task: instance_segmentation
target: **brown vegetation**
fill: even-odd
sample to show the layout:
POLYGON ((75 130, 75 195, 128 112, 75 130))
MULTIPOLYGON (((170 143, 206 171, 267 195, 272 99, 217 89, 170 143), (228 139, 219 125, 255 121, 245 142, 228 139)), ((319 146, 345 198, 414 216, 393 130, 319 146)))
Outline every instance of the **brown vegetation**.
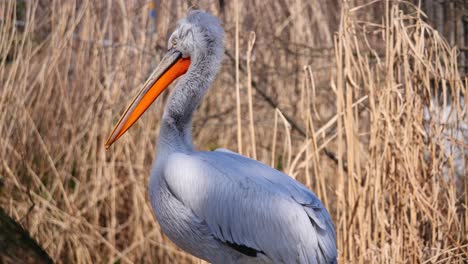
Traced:
MULTIPOLYGON (((304 183, 316 193, 330 210, 336 225, 340 263, 409 263, 464 262, 468 257, 466 160, 468 140, 467 113, 468 78, 460 74, 457 62, 459 51, 450 45, 426 23, 425 15, 415 5, 401 1, 372 1, 362 4, 334 1, 286 0, 270 2, 257 1, 200 1, 200 7, 220 17, 226 30, 227 55, 221 72, 194 119, 194 141, 199 149, 207 150, 222 147, 238 150, 286 172, 304 183), (241 70, 236 73, 236 60, 241 70), (236 86, 240 88, 236 101, 236 86)), ((55 261, 69 263, 137 263, 198 261, 175 247, 160 231, 148 201, 147 186, 164 99, 160 99, 124 137, 107 152, 103 146, 112 126, 131 97, 163 54, 167 34, 192 4, 188 1, 166 1, 157 6, 157 19, 151 19, 147 1, 36 1, 0 1, 0 206, 22 223, 55 261)))

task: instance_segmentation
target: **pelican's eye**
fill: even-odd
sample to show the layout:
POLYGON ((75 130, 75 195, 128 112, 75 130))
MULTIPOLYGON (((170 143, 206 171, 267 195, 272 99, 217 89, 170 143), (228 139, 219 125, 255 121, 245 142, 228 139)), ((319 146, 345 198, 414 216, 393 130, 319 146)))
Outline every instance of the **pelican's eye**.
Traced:
POLYGON ((177 43, 177 39, 175 38, 173 38, 171 42, 172 46, 172 47, 176 47, 177 43))

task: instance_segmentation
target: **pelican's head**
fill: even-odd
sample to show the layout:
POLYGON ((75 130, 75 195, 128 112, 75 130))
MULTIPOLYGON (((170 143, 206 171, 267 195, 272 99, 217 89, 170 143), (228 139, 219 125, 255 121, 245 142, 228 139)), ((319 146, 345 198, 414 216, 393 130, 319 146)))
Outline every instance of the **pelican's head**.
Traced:
POLYGON ((224 50, 223 40, 224 36, 224 32, 217 18, 209 14, 200 11, 192 10, 185 19, 181 20, 178 27, 172 34, 168 42, 168 50, 157 67, 150 76, 124 113, 114 128, 105 145, 106 149, 127 131, 138 119, 158 96, 176 79, 187 72, 191 64, 198 64, 197 69, 204 67, 208 67, 209 72, 214 73, 219 68, 224 50))
POLYGON ((204 12, 196 10, 193 10, 189 12, 187 17, 179 22, 179 25, 171 35, 168 41, 168 50, 173 49, 181 53, 184 58, 190 57, 193 61, 198 59, 202 59, 208 56, 212 59, 220 59, 222 56, 224 47, 223 43, 224 33, 219 21, 216 17, 204 12))

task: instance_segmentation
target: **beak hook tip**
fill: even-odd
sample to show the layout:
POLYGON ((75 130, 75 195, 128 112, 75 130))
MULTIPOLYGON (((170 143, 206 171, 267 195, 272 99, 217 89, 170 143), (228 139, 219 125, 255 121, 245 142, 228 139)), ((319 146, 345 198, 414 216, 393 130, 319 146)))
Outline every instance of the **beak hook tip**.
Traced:
POLYGON ((104 147, 106 151, 109 150, 110 146, 114 143, 113 142, 112 140, 107 140, 107 141, 104 145, 104 147))

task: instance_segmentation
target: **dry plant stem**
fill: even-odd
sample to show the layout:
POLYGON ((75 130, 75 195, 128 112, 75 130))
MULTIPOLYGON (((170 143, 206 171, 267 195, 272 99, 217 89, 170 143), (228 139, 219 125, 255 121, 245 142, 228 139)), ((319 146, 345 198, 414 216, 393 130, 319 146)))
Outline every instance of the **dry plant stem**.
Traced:
POLYGON ((251 64, 250 66, 251 60, 252 50, 255 43, 255 32, 250 32, 248 44, 247 55, 246 67, 247 69, 247 83, 248 99, 250 126, 250 132, 252 151, 252 158, 257 159, 256 143, 255 138, 254 116, 253 115, 253 104, 251 79, 251 64))
POLYGON ((237 127, 237 135, 238 153, 243 154, 242 141, 242 134, 241 111, 240 91, 239 70, 239 1, 241 0, 236 0, 235 3, 235 71, 236 93, 236 105, 237 127))
POLYGON ((272 140, 271 146, 272 145, 271 157, 271 161, 270 166, 272 167, 276 167, 276 159, 275 161, 276 155, 276 147, 278 128, 278 115, 277 111, 275 111, 274 120, 274 126, 272 140))

